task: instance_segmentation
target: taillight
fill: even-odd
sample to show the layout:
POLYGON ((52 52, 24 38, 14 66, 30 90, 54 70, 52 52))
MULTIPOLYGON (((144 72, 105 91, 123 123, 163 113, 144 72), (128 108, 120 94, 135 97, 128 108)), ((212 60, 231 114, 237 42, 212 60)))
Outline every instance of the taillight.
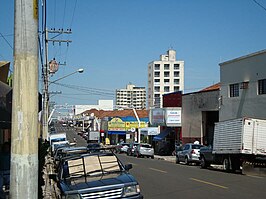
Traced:
POLYGON ((193 150, 192 149, 191 154, 195 154, 195 151, 193 150))

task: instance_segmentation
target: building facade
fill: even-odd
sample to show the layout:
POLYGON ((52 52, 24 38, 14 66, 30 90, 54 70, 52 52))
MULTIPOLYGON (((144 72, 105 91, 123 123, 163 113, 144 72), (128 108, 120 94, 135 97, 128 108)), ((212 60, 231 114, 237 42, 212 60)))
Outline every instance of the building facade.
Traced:
POLYGON ((163 94, 165 94, 184 90, 184 61, 180 61, 176 60, 176 51, 172 49, 171 49, 169 50, 168 50, 166 55, 161 55, 159 61, 153 61, 148 64, 148 108, 156 107, 157 108, 162 108, 163 94))
POLYGON ((116 92, 116 104, 119 108, 119 106, 128 107, 134 107, 134 108, 139 110, 144 109, 146 109, 146 91, 145 87, 136 87, 136 86, 132 84, 128 84, 130 85, 127 85, 126 89, 117 89, 116 92))
POLYGON ((220 77, 221 85, 220 100, 219 121, 221 121, 243 117, 250 117, 257 118, 266 119, 266 70, 265 66, 266 60, 266 50, 257 52, 235 59, 222 63, 220 63, 220 77))

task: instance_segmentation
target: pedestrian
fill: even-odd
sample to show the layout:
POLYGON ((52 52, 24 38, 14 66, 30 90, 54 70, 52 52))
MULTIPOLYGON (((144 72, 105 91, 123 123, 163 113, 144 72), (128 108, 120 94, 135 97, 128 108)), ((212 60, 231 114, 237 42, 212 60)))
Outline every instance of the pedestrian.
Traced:
POLYGON ((10 162, 11 156, 10 147, 10 143, 6 142, 5 142, 2 147, 2 149, 0 153, 0 188, 0 198, 5 198, 5 194, 3 190, 3 186, 9 186, 10 182, 10 162))

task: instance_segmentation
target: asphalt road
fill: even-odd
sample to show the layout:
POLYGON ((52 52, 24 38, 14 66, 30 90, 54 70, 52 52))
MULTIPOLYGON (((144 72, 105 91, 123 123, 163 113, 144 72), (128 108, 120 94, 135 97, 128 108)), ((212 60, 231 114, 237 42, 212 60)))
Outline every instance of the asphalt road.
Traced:
POLYGON ((266 178, 253 176, 247 176, 239 174, 234 174, 216 170, 209 170, 201 169, 197 166, 189 166, 161 160, 142 158, 136 158, 122 154, 118 156, 123 163, 126 164, 131 163, 134 167, 130 171, 136 178, 140 184, 142 192, 145 198, 149 199, 184 198, 193 198, 197 199, 206 198, 213 198, 217 199, 219 198, 242 199, 266 199, 266 178))
MULTIPOLYGON (((119 154, 117 155, 123 164, 133 164, 133 169, 129 171, 135 176, 141 187, 141 191, 145 199, 173 199, 177 198, 202 199, 211 198, 220 199, 266 199, 266 178, 264 177, 249 176, 238 174, 227 173, 222 171, 216 170, 201 169, 197 166, 189 166, 156 159, 138 158, 127 156, 124 154, 119 154)), ((74 128, 67 128, 60 125, 56 125, 56 132, 66 132, 70 142, 72 142, 75 136, 77 141, 77 146, 86 146, 86 141, 75 133, 74 128)))

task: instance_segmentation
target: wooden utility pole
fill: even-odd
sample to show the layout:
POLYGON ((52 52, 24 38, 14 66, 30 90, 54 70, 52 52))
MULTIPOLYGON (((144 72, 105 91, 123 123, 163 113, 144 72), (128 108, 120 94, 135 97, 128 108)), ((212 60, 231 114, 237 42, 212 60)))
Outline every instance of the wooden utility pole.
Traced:
POLYGON ((12 124, 11 147, 11 173, 10 194, 10 198, 15 199, 25 198, 30 199, 38 199, 38 126, 38 0, 15 0, 15 12, 14 45, 14 81, 13 88, 12 111, 12 124))

